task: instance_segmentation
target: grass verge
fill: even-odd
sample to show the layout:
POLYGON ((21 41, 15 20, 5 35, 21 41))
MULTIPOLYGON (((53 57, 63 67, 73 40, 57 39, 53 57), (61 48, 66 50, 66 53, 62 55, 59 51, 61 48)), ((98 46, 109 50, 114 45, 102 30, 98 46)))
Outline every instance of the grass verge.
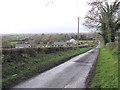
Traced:
POLYGON ((8 63, 4 66, 3 66, 2 70, 3 69, 3 76, 4 76, 2 81, 3 85, 3 88, 8 88, 15 85, 16 84, 24 80, 29 78, 42 72, 51 68, 68 60, 72 57, 85 52, 91 49, 92 48, 94 47, 84 47, 86 48, 75 49, 62 52, 64 51, 62 51, 56 52, 58 53, 43 54, 37 55, 37 57, 32 58, 34 57, 25 58, 25 59, 18 62, 17 63, 13 61, 13 62, 8 63), (4 75, 5 72, 6 75, 4 75), (13 72, 15 73, 12 73, 13 72))
POLYGON ((112 49, 109 47, 105 46, 101 48, 100 55, 98 61, 98 63, 96 69, 95 75, 91 82, 90 88, 118 88, 118 55, 117 48, 112 48, 112 49))

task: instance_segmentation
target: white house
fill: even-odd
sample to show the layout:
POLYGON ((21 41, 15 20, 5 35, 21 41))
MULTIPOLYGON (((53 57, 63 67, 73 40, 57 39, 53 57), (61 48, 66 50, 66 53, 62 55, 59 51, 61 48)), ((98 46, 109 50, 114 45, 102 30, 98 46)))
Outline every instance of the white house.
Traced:
POLYGON ((73 44, 77 44, 77 41, 74 39, 70 39, 69 41, 73 44))
POLYGON ((77 41, 76 40, 72 38, 73 39, 71 39, 68 41, 66 42, 69 44, 76 45, 77 43, 77 41))

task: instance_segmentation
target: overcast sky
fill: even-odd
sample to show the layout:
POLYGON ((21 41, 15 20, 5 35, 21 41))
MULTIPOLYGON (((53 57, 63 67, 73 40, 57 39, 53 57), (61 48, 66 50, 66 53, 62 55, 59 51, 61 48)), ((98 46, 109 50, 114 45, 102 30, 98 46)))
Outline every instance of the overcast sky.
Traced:
POLYGON ((90 1, 88 0, 0 0, 0 32, 1 34, 16 33, 72 33, 70 32, 76 33, 77 31, 77 18, 79 15, 80 19, 80 32, 86 32, 87 30, 88 29, 81 25, 87 12, 89 8, 86 2, 90 1))

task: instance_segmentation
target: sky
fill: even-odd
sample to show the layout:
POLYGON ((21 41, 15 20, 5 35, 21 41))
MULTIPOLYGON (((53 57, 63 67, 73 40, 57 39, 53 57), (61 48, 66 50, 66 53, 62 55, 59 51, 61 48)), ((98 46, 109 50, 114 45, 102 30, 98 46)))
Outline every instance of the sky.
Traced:
POLYGON ((0 0, 0 34, 4 34, 19 33, 77 33, 77 21, 79 15, 80 19, 80 32, 89 32, 89 30, 85 27, 82 24, 84 20, 84 18, 88 11, 89 7, 86 3, 90 0, 0 0))

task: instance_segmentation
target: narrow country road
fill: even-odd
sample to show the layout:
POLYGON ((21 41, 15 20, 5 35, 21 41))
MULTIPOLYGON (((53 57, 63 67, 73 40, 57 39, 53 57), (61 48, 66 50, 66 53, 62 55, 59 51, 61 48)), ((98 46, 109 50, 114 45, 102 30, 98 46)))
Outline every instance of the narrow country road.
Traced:
POLYGON ((85 88, 86 86, 86 81, 88 77, 90 71, 92 67, 96 61, 97 57, 98 57, 100 45, 97 46, 97 47, 85 53, 75 57, 64 63, 49 70, 34 77, 26 81, 19 84, 12 88, 85 88))

